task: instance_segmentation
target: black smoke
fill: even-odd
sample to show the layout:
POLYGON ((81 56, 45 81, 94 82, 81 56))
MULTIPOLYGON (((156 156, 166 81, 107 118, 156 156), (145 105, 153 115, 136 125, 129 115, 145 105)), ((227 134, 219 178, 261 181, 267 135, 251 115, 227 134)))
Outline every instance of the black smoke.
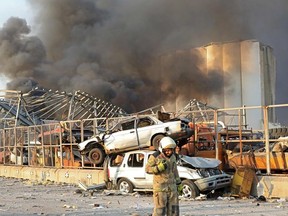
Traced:
POLYGON ((26 91, 37 85, 37 68, 42 66, 45 60, 46 52, 45 54, 45 49, 41 41, 38 37, 31 36, 27 37, 26 35, 30 33, 30 29, 25 20, 14 17, 9 18, 0 31, 0 71, 12 80, 8 85, 8 89, 15 89, 23 91, 26 91))
POLYGON ((286 94, 280 94, 288 90, 285 84, 288 50, 287 42, 288 30, 288 0, 252 0, 248 1, 238 0, 178 0, 97 0, 29 0, 35 15, 35 21, 32 26, 36 36, 31 36, 30 29, 25 20, 14 18, 9 19, 0 31, 0 58, 1 72, 12 80, 8 87, 23 89, 23 86, 35 85, 67 91, 82 90, 100 98, 107 100, 131 112, 141 110, 169 100, 183 94, 188 100, 194 98, 200 99, 218 93, 219 86, 224 85, 216 72, 208 77, 204 75, 198 65, 199 59, 196 52, 188 59, 184 56, 176 62, 170 62, 163 68, 159 67, 160 56, 164 53, 180 49, 185 49, 201 46, 214 41, 233 41, 249 39, 255 39, 273 47, 278 62, 277 69, 278 78, 277 83, 278 103, 287 102, 286 94))

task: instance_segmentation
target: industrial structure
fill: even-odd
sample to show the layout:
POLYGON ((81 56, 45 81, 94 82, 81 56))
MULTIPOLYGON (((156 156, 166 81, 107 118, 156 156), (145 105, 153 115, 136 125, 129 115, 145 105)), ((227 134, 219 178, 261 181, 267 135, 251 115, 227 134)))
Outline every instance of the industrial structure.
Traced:
MULTIPOLYGON (((189 63, 189 56, 193 57, 197 56, 197 63, 203 73, 210 74, 217 73, 221 79, 220 94, 215 94, 201 102, 195 99, 189 98, 189 103, 181 98, 175 98, 176 110, 169 113, 174 117, 189 120, 194 129, 194 135, 189 138, 186 148, 188 154, 192 146, 199 157, 208 150, 212 157, 223 160, 232 158, 237 167, 245 165, 253 169, 253 176, 264 190, 260 191, 259 187, 254 185, 254 195, 264 194, 268 197, 278 196, 283 197, 287 195, 286 190, 281 190, 286 182, 287 162, 287 149, 281 148, 276 153, 269 150, 260 155, 251 151, 247 157, 243 157, 245 146, 253 147, 256 142, 268 149, 277 142, 276 138, 288 133, 287 127, 278 137, 272 137, 269 133, 269 122, 275 122, 275 109, 279 107, 288 107, 288 105, 274 105, 275 99, 275 61, 272 48, 253 40, 224 43, 213 43, 202 47, 186 50, 181 50, 161 56, 162 71, 172 63, 174 58, 184 55, 189 63), (225 151, 232 144, 239 144, 239 152, 233 152, 228 156, 225 151), (267 174, 256 176, 254 170, 261 170, 267 174), (267 181, 271 182, 271 187, 266 185, 267 181), (256 159, 251 163, 250 158, 256 159), (197 144, 201 144, 197 150, 197 144)), ((80 155, 77 144, 97 134, 101 130, 110 128, 113 124, 126 116, 146 114, 156 115, 160 109, 165 111, 164 105, 155 106, 134 114, 128 114, 121 108, 81 91, 76 91, 71 93, 40 89, 34 89, 26 93, 15 91, 3 91, 0 100, 0 176, 34 179, 41 181, 49 181, 74 183, 83 182, 88 185, 105 182, 104 167, 98 167, 85 155, 80 155)))
MULTIPOLYGON (((201 101, 219 108, 231 107, 260 106, 275 104, 276 67, 275 59, 272 48, 255 40, 240 41, 212 43, 205 46, 189 49, 173 51, 161 56, 161 67, 163 71, 172 66, 181 58, 180 62, 187 63, 190 68, 191 74, 196 67, 208 76, 217 73, 220 84, 218 93, 201 101), (191 57, 191 62, 187 62, 191 57), (192 64, 197 64, 196 66, 192 64)), ((263 128, 263 114, 255 110, 247 110, 243 115, 243 122, 251 128, 263 128)), ((187 102, 187 98, 176 98, 176 108, 183 107, 187 102)), ((271 109, 269 115, 269 122, 275 122, 276 118, 275 114, 275 110, 271 109)), ((223 122, 229 122, 231 117, 226 116, 223 122)))

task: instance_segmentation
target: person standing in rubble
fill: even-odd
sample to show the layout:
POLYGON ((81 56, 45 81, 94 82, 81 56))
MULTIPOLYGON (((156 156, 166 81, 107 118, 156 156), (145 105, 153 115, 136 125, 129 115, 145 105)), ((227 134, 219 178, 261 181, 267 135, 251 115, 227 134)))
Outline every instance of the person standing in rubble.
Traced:
POLYGON ((145 171, 149 174, 153 174, 153 197, 154 205, 153 216, 165 216, 163 215, 172 216, 179 216, 179 198, 178 200, 179 193, 182 193, 183 186, 182 186, 181 182, 177 168, 176 159, 174 151, 175 151, 176 145, 175 141, 169 137, 165 137, 160 140, 159 145, 159 150, 150 156, 147 165, 146 163, 145 171))

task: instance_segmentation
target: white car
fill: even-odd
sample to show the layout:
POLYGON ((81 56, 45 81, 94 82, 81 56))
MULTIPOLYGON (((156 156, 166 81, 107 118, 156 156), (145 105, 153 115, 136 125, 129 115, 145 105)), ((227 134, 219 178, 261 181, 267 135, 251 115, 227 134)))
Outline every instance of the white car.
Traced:
POLYGON ((99 165, 103 163, 105 156, 109 154, 150 147, 151 146, 158 150, 159 141, 165 136, 169 136, 176 140, 186 139, 192 135, 192 131, 189 127, 187 123, 182 120, 176 120, 165 122, 160 121, 156 117, 152 116, 141 116, 139 117, 131 117, 124 120, 115 125, 112 129, 105 132, 99 134, 87 140, 78 144, 78 148, 81 154, 88 156, 89 160, 94 164, 99 165))
MULTIPOLYGON (((148 160, 149 156, 155 152, 150 150, 138 150, 120 154, 116 154, 109 157, 105 166, 106 174, 107 172, 106 181, 106 185, 108 189, 116 188, 123 192, 130 193, 135 190, 140 191, 142 190, 147 191, 151 191, 153 186, 153 175, 145 173, 145 167, 148 160)), ((221 171, 218 167, 221 162, 216 159, 196 157, 191 157, 180 155, 177 162, 179 175, 183 185, 183 196, 187 198, 195 198, 202 192, 209 192, 212 190, 229 187, 231 183, 231 176, 221 171)))

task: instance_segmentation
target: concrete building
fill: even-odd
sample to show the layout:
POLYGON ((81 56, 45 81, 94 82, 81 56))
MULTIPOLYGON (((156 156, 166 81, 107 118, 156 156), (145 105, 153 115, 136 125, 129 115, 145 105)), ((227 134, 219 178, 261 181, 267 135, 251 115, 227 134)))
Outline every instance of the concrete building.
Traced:
MULTIPOLYGON (((275 60, 272 48, 255 40, 247 40, 243 41, 237 41, 221 43, 213 43, 200 47, 188 50, 178 50, 173 53, 168 54, 171 61, 171 55, 175 57, 180 54, 187 53, 190 55, 195 55, 196 51, 201 57, 201 69, 202 73, 207 73, 208 76, 216 71, 220 76, 222 85, 219 87, 218 94, 211 95, 203 101, 212 106, 220 108, 228 108, 248 106, 253 106, 270 105, 275 104, 275 95, 276 73, 275 60)), ((261 129, 263 124, 263 112, 259 109, 253 109, 245 111, 245 121, 249 128, 257 129, 261 129)), ((269 110, 269 121, 274 122, 275 118, 275 114, 274 110, 269 110)), ((175 101, 178 107, 181 107, 184 100, 179 99, 175 101)), ((167 55, 163 55, 161 63, 161 67, 165 66, 165 61, 167 55)), ((230 117, 226 117, 225 122, 231 121, 230 117)), ((190 99, 194 98, 192 94, 190 99)), ((238 122, 236 118, 236 123, 238 122)))

